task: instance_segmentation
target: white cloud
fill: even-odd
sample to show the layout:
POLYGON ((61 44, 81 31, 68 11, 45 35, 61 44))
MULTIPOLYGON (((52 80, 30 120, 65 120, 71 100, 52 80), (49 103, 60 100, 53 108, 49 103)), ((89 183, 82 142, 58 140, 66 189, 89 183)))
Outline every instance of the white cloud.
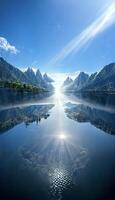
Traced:
POLYGON ((8 42, 6 38, 2 37, 0 37, 0 49, 2 49, 6 51, 8 51, 13 54, 17 54, 19 52, 16 48, 16 47, 12 45, 8 42))
POLYGON ((115 3, 112 3, 97 19, 84 30, 78 35, 71 40, 56 56, 52 58, 48 64, 51 65, 53 65, 59 62, 64 59, 69 55, 74 52, 76 52, 82 48, 86 43, 90 41, 94 38, 100 33, 104 31, 114 23, 115 23, 115 3))

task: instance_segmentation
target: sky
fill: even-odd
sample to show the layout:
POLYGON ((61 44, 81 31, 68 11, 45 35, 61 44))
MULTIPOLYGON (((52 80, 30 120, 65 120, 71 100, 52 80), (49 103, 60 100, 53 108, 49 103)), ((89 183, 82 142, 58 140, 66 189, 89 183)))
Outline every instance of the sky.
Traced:
POLYGON ((23 70, 28 67, 39 68, 41 72, 54 73, 72 74, 81 71, 91 73, 99 70, 105 65, 115 61, 115 0, 42 0, 0 0, 0 54, 8 61, 15 66, 23 70))

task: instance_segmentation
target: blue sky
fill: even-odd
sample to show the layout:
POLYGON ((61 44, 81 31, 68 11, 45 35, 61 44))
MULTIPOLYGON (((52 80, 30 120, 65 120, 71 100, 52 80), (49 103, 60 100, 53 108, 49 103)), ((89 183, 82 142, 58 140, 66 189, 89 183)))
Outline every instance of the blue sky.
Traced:
POLYGON ((0 0, 0 32, 1 46, 0 50, 2 55, 10 62, 14 65, 21 68, 25 68, 29 66, 39 67, 42 72, 47 72, 51 73, 56 72, 60 73, 61 72, 65 73, 69 72, 80 71, 91 72, 99 70, 102 66, 115 61, 115 2, 111 0, 45 0, 0 0), (81 34, 85 34, 83 39, 81 34))

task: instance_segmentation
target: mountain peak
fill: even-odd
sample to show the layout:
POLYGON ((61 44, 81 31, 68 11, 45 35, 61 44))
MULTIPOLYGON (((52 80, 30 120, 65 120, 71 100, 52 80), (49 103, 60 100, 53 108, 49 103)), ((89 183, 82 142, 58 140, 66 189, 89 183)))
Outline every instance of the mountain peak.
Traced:
POLYGON ((72 80, 69 76, 65 79, 68 80, 72 80))
MULTIPOLYGON (((87 83, 89 76, 89 75, 84 72, 80 72, 78 76, 76 77, 74 81, 72 81, 72 83, 68 85, 66 86, 68 86, 67 89, 68 90, 79 90, 87 83)), ((66 80, 68 81, 68 77, 66 80)))
POLYGON ((74 81, 74 82, 78 81, 76 82, 80 81, 84 82, 85 81, 89 78, 89 75, 88 74, 84 72, 80 72, 79 74, 74 81))
POLYGON ((42 74, 41 74, 39 69, 37 69, 36 74, 37 79, 38 77, 41 78, 42 78, 42 74))
POLYGON ((65 81, 66 83, 66 81, 69 82, 73 82, 73 80, 68 76, 65 81))
POLYGON ((80 72, 78 76, 90 76, 88 74, 84 72, 80 72))
POLYGON ((0 61, 4 61, 3 57, 0 57, 0 61))
POLYGON ((73 81, 69 76, 65 79, 65 80, 63 84, 63 87, 70 85, 73 81))
POLYGON ((32 68, 30 67, 29 66, 26 72, 33 73, 35 74, 32 68))
POLYGON ((47 76, 47 72, 46 74, 45 72, 43 76, 47 76))
POLYGON ((0 62, 8 63, 7 62, 3 57, 0 57, 0 62))
POLYGON ((46 73, 43 75, 43 79, 47 82, 51 82, 50 83, 55 81, 50 77, 46 74, 48 73, 46 73))

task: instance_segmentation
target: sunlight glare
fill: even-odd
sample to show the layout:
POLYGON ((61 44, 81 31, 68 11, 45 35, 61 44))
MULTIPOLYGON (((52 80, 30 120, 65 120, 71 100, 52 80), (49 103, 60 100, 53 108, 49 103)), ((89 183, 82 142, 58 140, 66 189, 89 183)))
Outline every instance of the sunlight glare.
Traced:
POLYGON ((67 139, 67 135, 63 134, 65 133, 61 133, 58 135, 58 139, 63 140, 67 139))

